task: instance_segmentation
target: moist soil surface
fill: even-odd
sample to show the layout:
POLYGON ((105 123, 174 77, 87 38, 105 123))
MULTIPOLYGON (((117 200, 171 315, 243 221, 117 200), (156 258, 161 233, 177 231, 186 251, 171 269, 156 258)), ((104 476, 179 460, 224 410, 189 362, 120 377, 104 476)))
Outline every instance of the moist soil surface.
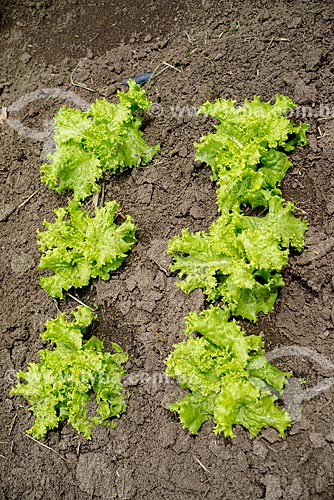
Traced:
POLYGON ((332 1, 178 2, 146 2, 142 0, 114 2, 47 1, 10 1, 0 7, 0 104, 9 108, 9 118, 0 125, 1 336, 0 343, 1 408, 0 413, 0 499, 200 500, 205 499, 325 500, 334 498, 334 444, 332 387, 334 351, 333 267, 334 221, 333 133, 334 129, 333 36, 334 7, 332 1), (280 368, 293 371, 293 380, 282 403, 290 410, 295 421, 283 441, 273 429, 266 429, 253 441, 244 428, 237 427, 234 441, 213 434, 213 423, 206 423, 196 437, 187 433, 166 406, 182 390, 164 378, 164 360, 176 342, 183 340, 184 317, 190 310, 200 310, 207 306, 200 290, 187 296, 175 286, 177 278, 168 272, 167 240, 185 228, 205 231, 216 218, 215 191, 208 168, 194 161, 193 142, 212 130, 213 120, 195 115, 203 101, 229 97, 240 103, 256 94, 267 100, 279 93, 291 96, 299 106, 299 117, 310 123, 309 146, 291 154, 293 165, 283 182, 283 196, 298 206, 298 214, 310 222, 304 253, 292 255, 284 273, 286 285, 281 291, 274 310, 255 325, 243 323, 248 333, 263 332, 267 351, 294 346, 273 360, 280 368), (138 242, 120 269, 106 282, 94 280, 89 287, 72 294, 89 305, 100 304, 93 332, 110 348, 110 341, 117 341, 129 354, 127 385, 130 394, 127 412, 120 418, 116 429, 95 428, 92 441, 87 441, 67 424, 50 433, 38 444, 24 434, 34 421, 23 399, 8 394, 15 381, 15 372, 38 360, 38 351, 44 346, 40 337, 45 321, 78 305, 72 298, 56 302, 40 287, 35 233, 45 218, 52 220, 54 208, 67 204, 67 196, 53 192, 40 182, 39 167, 52 147, 50 119, 63 103, 74 106, 104 97, 113 100, 124 79, 157 68, 157 74, 145 87, 153 106, 145 119, 144 136, 149 143, 161 142, 161 151, 148 166, 127 171, 104 182, 105 200, 117 199, 123 214, 131 213, 138 225, 138 242), (301 386, 297 379, 306 379, 306 386, 301 386), (22 106, 14 106, 25 95, 22 106))

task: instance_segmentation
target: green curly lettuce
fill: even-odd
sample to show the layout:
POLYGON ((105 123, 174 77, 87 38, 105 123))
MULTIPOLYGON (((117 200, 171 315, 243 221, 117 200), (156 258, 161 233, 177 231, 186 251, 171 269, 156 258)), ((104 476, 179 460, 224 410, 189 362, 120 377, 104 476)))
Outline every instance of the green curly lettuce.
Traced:
POLYGON ((30 363, 27 372, 20 371, 16 376, 24 382, 20 382, 11 390, 11 394, 19 395, 25 398, 29 403, 29 410, 35 415, 35 423, 27 432, 36 438, 44 437, 48 430, 57 428, 61 422, 67 422, 86 438, 90 440, 93 427, 99 424, 106 425, 114 425, 112 419, 121 415, 126 409, 121 378, 126 372, 122 365, 127 361, 128 357, 118 344, 112 343, 114 353, 105 352, 103 342, 93 336, 88 341, 82 338, 95 317, 96 317, 88 306, 80 306, 70 314, 74 315, 75 321, 67 321, 63 312, 56 318, 46 322, 46 329, 42 336, 43 340, 52 342, 55 346, 52 350, 44 349, 39 352, 40 363, 30 363))
POLYGON ((230 322, 230 313, 256 322, 259 312, 267 313, 273 308, 279 288, 284 285, 281 270, 287 264, 290 246, 299 251, 303 248, 307 223, 294 216, 295 205, 284 201, 280 187, 282 179, 291 165, 287 153, 296 147, 306 145, 308 125, 302 123, 296 126, 285 114, 296 106, 289 97, 277 96, 274 103, 262 102, 258 96, 236 109, 235 101, 219 100, 212 104, 207 102, 198 111, 218 119, 215 132, 201 138, 200 143, 195 143, 196 158, 212 168, 212 179, 218 183, 217 204, 220 215, 207 234, 203 231, 191 234, 187 228, 168 242, 168 253, 174 256, 170 269, 178 273, 181 280, 177 285, 187 293, 200 287, 211 302, 221 298, 226 304, 226 310, 214 307, 201 313, 191 313, 187 319, 186 335, 195 331, 200 337, 191 337, 176 346, 166 361, 168 375, 177 378, 180 386, 190 392, 181 400, 168 406, 178 414, 183 427, 196 434, 204 422, 213 419, 215 423, 214 432, 234 437, 233 427, 237 424, 244 426, 254 438, 264 427, 274 427, 282 437, 290 424, 289 414, 275 405, 276 396, 282 392, 290 374, 282 372, 268 362, 264 354, 262 336, 246 336, 234 319, 230 322), (262 208, 261 216, 245 215, 244 207, 262 208))
POLYGON ((244 105, 240 107, 235 107, 235 100, 218 100, 214 103, 207 102, 201 106, 199 113, 210 115, 218 119, 220 123, 215 126, 216 132, 203 137, 199 143, 195 143, 196 153, 195 158, 206 163, 212 170, 212 179, 218 182, 217 198, 218 208, 221 213, 227 214, 233 211, 240 212, 242 206, 249 204, 254 208, 260 206, 267 207, 270 195, 282 195, 279 187, 282 179, 292 164, 285 153, 292 150, 297 146, 305 146, 307 142, 306 133, 310 125, 303 123, 297 125, 284 114, 297 107, 289 97, 283 96, 276 96, 274 104, 263 102, 256 95, 251 102, 246 100, 244 105))
POLYGON ((256 170, 241 167, 231 170, 221 171, 218 178, 217 201, 219 212, 225 215, 233 213, 240 213, 243 207, 250 205, 253 209, 259 207, 268 207, 269 199, 273 196, 281 196, 282 192, 278 187, 285 174, 291 165, 291 162, 285 153, 272 149, 261 157, 261 162, 256 170))
POLYGON ((56 113, 54 119, 56 151, 48 156, 50 163, 46 163, 41 166, 42 181, 52 189, 60 193, 69 190, 73 191, 73 197, 75 201, 83 200, 91 194, 99 190, 98 180, 102 177, 104 172, 114 174, 127 168, 149 163, 160 148, 158 144, 152 147, 146 143, 140 130, 143 120, 142 113, 150 108, 151 102, 147 99, 144 89, 130 79, 128 93, 118 92, 119 104, 111 103, 104 99, 95 101, 86 112, 64 106, 56 113))
POLYGON ((290 418, 286 411, 277 407, 275 403, 277 398, 273 393, 281 393, 291 374, 283 372, 269 363, 264 355, 263 340, 260 335, 246 336, 236 321, 230 319, 230 312, 215 306, 201 313, 193 312, 186 318, 187 325, 184 333, 197 332, 201 337, 188 336, 187 340, 175 345, 174 350, 165 361, 167 368, 167 375, 178 380, 179 385, 190 392, 181 401, 169 404, 169 409, 178 414, 183 427, 196 434, 204 422, 213 419, 215 423, 214 433, 223 433, 227 437, 235 437, 233 427, 238 424, 247 428, 253 438, 265 427, 274 427, 282 437, 290 424, 290 418))
POLYGON ((86 210, 81 209, 79 204, 71 200, 65 208, 56 209, 55 213, 57 217, 54 223, 44 221, 45 231, 37 230, 38 247, 42 255, 40 260, 39 269, 52 271, 53 276, 41 276, 40 281, 41 285, 52 297, 63 298, 66 291, 73 287, 78 288, 88 285, 91 278, 99 277, 104 280, 108 280, 111 272, 120 267, 130 249, 136 241, 135 234, 136 227, 131 216, 127 215, 123 223, 118 226, 114 219, 119 206, 116 201, 106 203, 104 207, 96 209, 95 217, 91 218, 86 210))
POLYGON ((220 123, 215 126, 216 133, 211 133, 201 139, 201 143, 195 143, 196 151, 196 159, 207 163, 212 169, 214 181, 218 179, 221 173, 231 169, 250 168, 256 169, 262 158, 267 156, 269 149, 290 151, 297 146, 303 146, 307 144, 306 133, 310 125, 302 123, 296 126, 285 114, 298 106, 288 97, 277 95, 274 104, 261 101, 260 97, 255 96, 252 101, 246 100, 243 106, 235 107, 236 100, 217 100, 213 103, 207 102, 200 107, 199 113, 209 115, 218 119, 220 123))
POLYGON ((273 308, 279 288, 285 284, 280 272, 287 263, 290 245, 300 251, 303 247, 307 223, 293 216, 294 205, 288 202, 283 207, 283 199, 273 195, 268 201, 268 212, 264 217, 246 216, 242 214, 234 214, 233 217, 221 215, 212 225, 208 233, 204 232, 189 233, 188 229, 183 229, 181 236, 176 236, 169 241, 167 251, 174 256, 170 269, 184 279, 176 284, 187 294, 197 288, 201 288, 210 302, 222 298, 228 306, 233 314, 255 321, 259 312, 267 313, 273 308))

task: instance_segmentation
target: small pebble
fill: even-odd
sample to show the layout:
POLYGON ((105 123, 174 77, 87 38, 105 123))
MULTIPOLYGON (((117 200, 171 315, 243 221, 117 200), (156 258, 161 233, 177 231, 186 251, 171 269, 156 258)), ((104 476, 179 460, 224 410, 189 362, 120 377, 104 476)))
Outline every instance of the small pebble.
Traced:
POLYGON ((316 448, 324 448, 326 444, 325 440, 322 434, 320 433, 314 432, 310 432, 309 435, 309 437, 315 449, 316 448))
POLYGON ((183 146, 179 149, 178 154, 179 156, 184 158, 185 157, 187 156, 188 150, 187 152, 187 148, 185 145, 183 146))
POLYGON ((20 60, 22 63, 26 63, 30 61, 32 57, 29 53, 25 52, 20 58, 20 60))
POLYGON ((11 204, 9 204, 2 207, 0 207, 0 222, 5 221, 10 214, 15 210, 15 205, 11 204))
POLYGON ((106 88, 104 92, 104 95, 107 96, 107 97, 112 95, 116 93, 117 89, 116 85, 112 84, 107 87, 106 88))
POLYGON ((253 445, 253 453, 257 456, 263 459, 265 459, 268 453, 268 449, 262 444, 258 441, 255 441, 253 445))
POLYGON ((276 443, 274 442, 280 441, 280 439, 279 435, 275 429, 271 428, 268 428, 263 431, 262 432, 262 437, 271 444, 276 443))

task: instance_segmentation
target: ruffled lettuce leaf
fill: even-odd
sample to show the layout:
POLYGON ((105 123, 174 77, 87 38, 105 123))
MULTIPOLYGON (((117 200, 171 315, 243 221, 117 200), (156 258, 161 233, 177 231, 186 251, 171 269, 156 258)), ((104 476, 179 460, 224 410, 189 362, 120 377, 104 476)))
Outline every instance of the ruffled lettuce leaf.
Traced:
POLYGON ((267 393, 260 392, 260 390, 248 380, 240 377, 240 380, 232 378, 228 378, 220 393, 217 397, 214 413, 214 420, 216 424, 214 431, 217 434, 223 432, 225 437, 235 437, 233 430, 233 426, 239 424, 246 428, 250 433, 251 437, 256 437, 261 430, 266 427, 273 427, 278 431, 281 437, 284 437, 284 433, 291 423, 290 417, 286 411, 279 408, 274 404, 277 398, 267 393))
POLYGON ((54 139, 57 146, 68 143, 69 141, 80 144, 84 135, 92 126, 92 121, 89 116, 89 114, 78 109, 68 108, 67 106, 63 106, 58 110, 54 116, 54 139))
POLYGON ((286 154, 281 151, 271 149, 262 155, 261 161, 256 170, 249 167, 235 167, 229 171, 221 169, 218 180, 217 201, 219 211, 225 215, 232 213, 240 213, 243 207, 250 205, 253 209, 259 207, 263 207, 267 208, 270 198, 275 195, 280 197, 281 193, 279 187, 282 179, 292 164, 286 154))
POLYGON ((201 337, 188 337, 185 341, 175 345, 174 350, 166 359, 167 375, 178 380, 180 387, 190 391, 182 400, 169 405, 169 409, 178 414, 183 427, 196 434, 205 421, 213 419, 215 423, 214 433, 223 432, 225 436, 234 437, 233 427, 237 424, 243 425, 254 438, 264 427, 275 427, 282 437, 290 422, 290 417, 286 412, 275 405, 276 397, 273 393, 281 393, 290 375, 281 371, 269 363, 264 355, 263 340, 260 335, 246 336, 239 326, 234 320, 230 321, 229 312, 218 307, 212 307, 200 313, 192 312, 186 319, 186 334, 193 332, 199 333, 201 337))
POLYGON ((212 344, 227 352, 244 363, 248 362, 249 355, 250 351, 254 354, 263 352, 264 343, 261 335, 251 335, 245 336, 240 326, 236 320, 230 318, 230 312, 226 309, 218 307, 213 307, 200 313, 194 312, 189 313, 186 319, 185 335, 189 335, 192 331, 199 334, 212 344))
POLYGON ((174 256, 170 269, 184 279, 176 284, 187 294, 197 288, 201 288, 210 302, 222 298, 234 314, 255 321, 259 312, 267 313, 273 308, 279 288, 285 284, 280 272, 287 263, 290 245, 300 251, 303 247, 307 223, 293 216, 294 207, 292 203, 283 204, 284 200, 277 196, 272 196, 268 201, 268 213, 263 217, 255 217, 238 214, 231 216, 220 216, 207 233, 199 232, 192 234, 187 229, 183 230, 181 236, 176 236, 169 241, 167 252, 174 256))
POLYGON ((126 409, 121 378, 126 372, 122 365, 129 359, 118 344, 113 344, 114 354, 104 351, 103 342, 92 336, 87 342, 83 337, 88 327, 96 316, 87 306, 79 306, 76 311, 72 311, 75 321, 66 321, 64 313, 46 323, 46 329, 42 336, 43 340, 50 340, 55 346, 52 350, 44 349, 39 352, 40 363, 30 363, 27 372, 19 371, 17 377, 22 380, 11 390, 11 394, 21 395, 29 402, 29 410, 35 415, 35 424, 27 432, 36 438, 44 437, 48 430, 57 428, 60 423, 67 422, 88 439, 91 439, 91 433, 94 426, 99 424, 106 425, 112 425, 111 418, 120 416, 126 409), (96 408, 96 412, 92 412, 93 404, 96 408))
POLYGON ((203 423, 212 419, 214 409, 215 397, 205 397, 200 394, 198 394, 191 392, 185 396, 182 400, 168 405, 169 410, 178 414, 181 423, 183 428, 188 430, 193 434, 197 434, 203 423))
POLYGON ((93 193, 99 190, 98 181, 107 170, 111 175, 120 172, 125 168, 147 164, 160 149, 159 145, 151 147, 145 141, 140 129, 143 120, 142 113, 150 107, 151 103, 147 98, 144 89, 133 81, 129 81, 129 89, 127 93, 118 92, 119 104, 111 103, 104 99, 95 101, 88 110, 84 112, 64 106, 56 113, 54 118, 56 151, 48 156, 50 163, 46 163, 41 166, 42 180, 52 189, 60 193, 68 190, 73 191, 73 198, 77 201, 83 200, 93 193))
POLYGON ((102 168, 112 174, 123 171, 125 167, 137 166, 150 162, 154 156, 160 149, 159 145, 152 147, 145 142, 140 127, 144 118, 139 113, 149 109, 151 103, 146 97, 144 88, 132 81, 129 81, 129 89, 127 93, 118 92, 119 104, 114 104, 105 100, 97 101, 93 104, 88 112, 89 116, 93 119, 93 125, 84 135, 84 141, 87 149, 100 158, 102 168))
MULTIPOLYGON (((253 238, 253 231, 264 234, 274 238, 278 241, 282 249, 288 250, 290 246, 299 251, 303 250, 305 238, 305 233, 308 227, 308 223, 292 215, 296 207, 290 202, 285 202, 283 198, 276 196, 272 196, 269 201, 268 206, 268 212, 264 217, 248 216, 237 214, 233 217, 237 231, 242 233, 244 245, 247 239, 250 245, 252 240, 256 242, 256 238, 253 238)), ((275 259, 271 252, 274 252, 274 247, 268 243, 267 248, 269 248, 269 258, 266 259, 266 267, 275 267, 274 261, 275 259)), ((249 258, 253 250, 249 250, 247 257, 249 258)), ((261 255, 262 260, 265 255, 261 255)), ((261 248, 261 243, 258 244, 261 248)))
POLYGON ((119 205, 114 201, 106 203, 104 207, 96 209, 95 217, 90 217, 87 211, 80 208, 79 204, 72 200, 67 207, 55 209, 56 219, 53 223, 44 220, 45 231, 37 230, 38 245, 41 255, 39 269, 52 271, 53 276, 41 276, 40 281, 41 285, 52 297, 63 298, 66 291, 73 287, 79 288, 88 285, 91 278, 99 277, 104 280, 108 280, 111 272, 117 269, 123 262, 128 252, 136 241, 135 234, 136 227, 131 216, 126 216, 125 221, 119 225, 114 221, 119 205))
POLYGON ((42 179, 50 188, 60 193, 69 190, 73 191, 73 197, 75 201, 83 200, 95 192, 99 191, 100 187, 97 182, 103 175, 99 158, 86 151, 82 144, 72 141, 60 145, 53 154, 49 154, 48 157, 52 163, 46 163, 41 166, 41 173, 45 174, 42 179))

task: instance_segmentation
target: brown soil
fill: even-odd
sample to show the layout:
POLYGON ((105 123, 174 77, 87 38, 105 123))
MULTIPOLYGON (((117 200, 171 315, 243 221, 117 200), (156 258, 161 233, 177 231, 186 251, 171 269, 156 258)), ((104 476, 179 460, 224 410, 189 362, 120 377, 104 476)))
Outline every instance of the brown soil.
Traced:
MULTIPOLYGON (((0 445, 0 499, 21 499, 186 500, 214 499, 321 500, 334 498, 334 446, 332 389, 320 391, 318 396, 303 402, 303 413, 283 441, 270 429, 252 442, 243 428, 237 428, 237 437, 232 441, 213 435, 212 424, 205 424, 197 438, 189 435, 165 406, 179 389, 163 380, 164 360, 175 342, 181 340, 186 312, 205 306, 201 292, 187 296, 175 287, 176 278, 163 270, 169 267, 165 251, 167 240, 187 225, 191 230, 206 229, 216 217, 215 194, 208 169, 193 161, 193 141, 211 130, 211 121, 194 116, 191 111, 208 99, 233 98, 240 102, 257 94, 268 100, 278 92, 292 96, 299 106, 309 106, 310 146, 292 155, 294 165, 284 181, 284 195, 298 206, 310 223, 306 251, 300 256, 293 256, 285 272, 286 284, 272 313, 253 326, 246 325, 248 332, 263 330, 268 350, 286 346, 307 347, 329 359, 334 359, 333 258, 334 235, 333 120, 318 117, 326 104, 333 114, 333 33, 334 7, 332 1, 241 1, 145 2, 141 0, 114 2, 49 1, 10 1, 1 7, 0 35, 0 102, 7 107, 23 96, 44 87, 70 90, 88 102, 103 96, 111 99, 124 78, 152 69, 164 61, 178 68, 165 70, 145 87, 155 105, 146 122, 145 135, 149 142, 161 141, 161 154, 147 167, 127 172, 106 183, 106 199, 115 198, 120 202, 123 213, 131 213, 137 222, 139 242, 120 270, 107 282, 96 281, 77 295, 88 304, 100 303, 95 333, 107 343, 115 339, 129 352, 129 405, 116 430, 97 428, 92 441, 87 442, 66 425, 40 441, 53 449, 56 453, 32 441, 23 433, 34 421, 23 400, 8 396, 15 370, 25 369, 29 361, 37 360, 44 322, 57 314, 57 304, 39 287, 38 259, 35 232, 45 218, 51 219, 54 207, 66 204, 66 196, 59 196, 40 184, 39 167, 49 145, 19 134, 5 122, 0 127, 0 170, 1 300, 0 375, 2 379, 0 445), (174 106, 188 106, 190 112, 178 117, 174 106), (95 92, 71 85, 71 73, 74 81, 92 88, 95 92), (39 190, 23 207, 15 209, 35 191, 39 190), (220 35, 223 31, 236 27, 239 20, 240 29, 220 35)), ((279 366, 307 380, 308 388, 333 376, 328 367, 305 356, 279 358, 279 366)), ((28 127, 41 130, 64 100, 38 98, 15 115, 28 127)), ((77 304, 69 299, 58 307, 68 310, 77 304)))

